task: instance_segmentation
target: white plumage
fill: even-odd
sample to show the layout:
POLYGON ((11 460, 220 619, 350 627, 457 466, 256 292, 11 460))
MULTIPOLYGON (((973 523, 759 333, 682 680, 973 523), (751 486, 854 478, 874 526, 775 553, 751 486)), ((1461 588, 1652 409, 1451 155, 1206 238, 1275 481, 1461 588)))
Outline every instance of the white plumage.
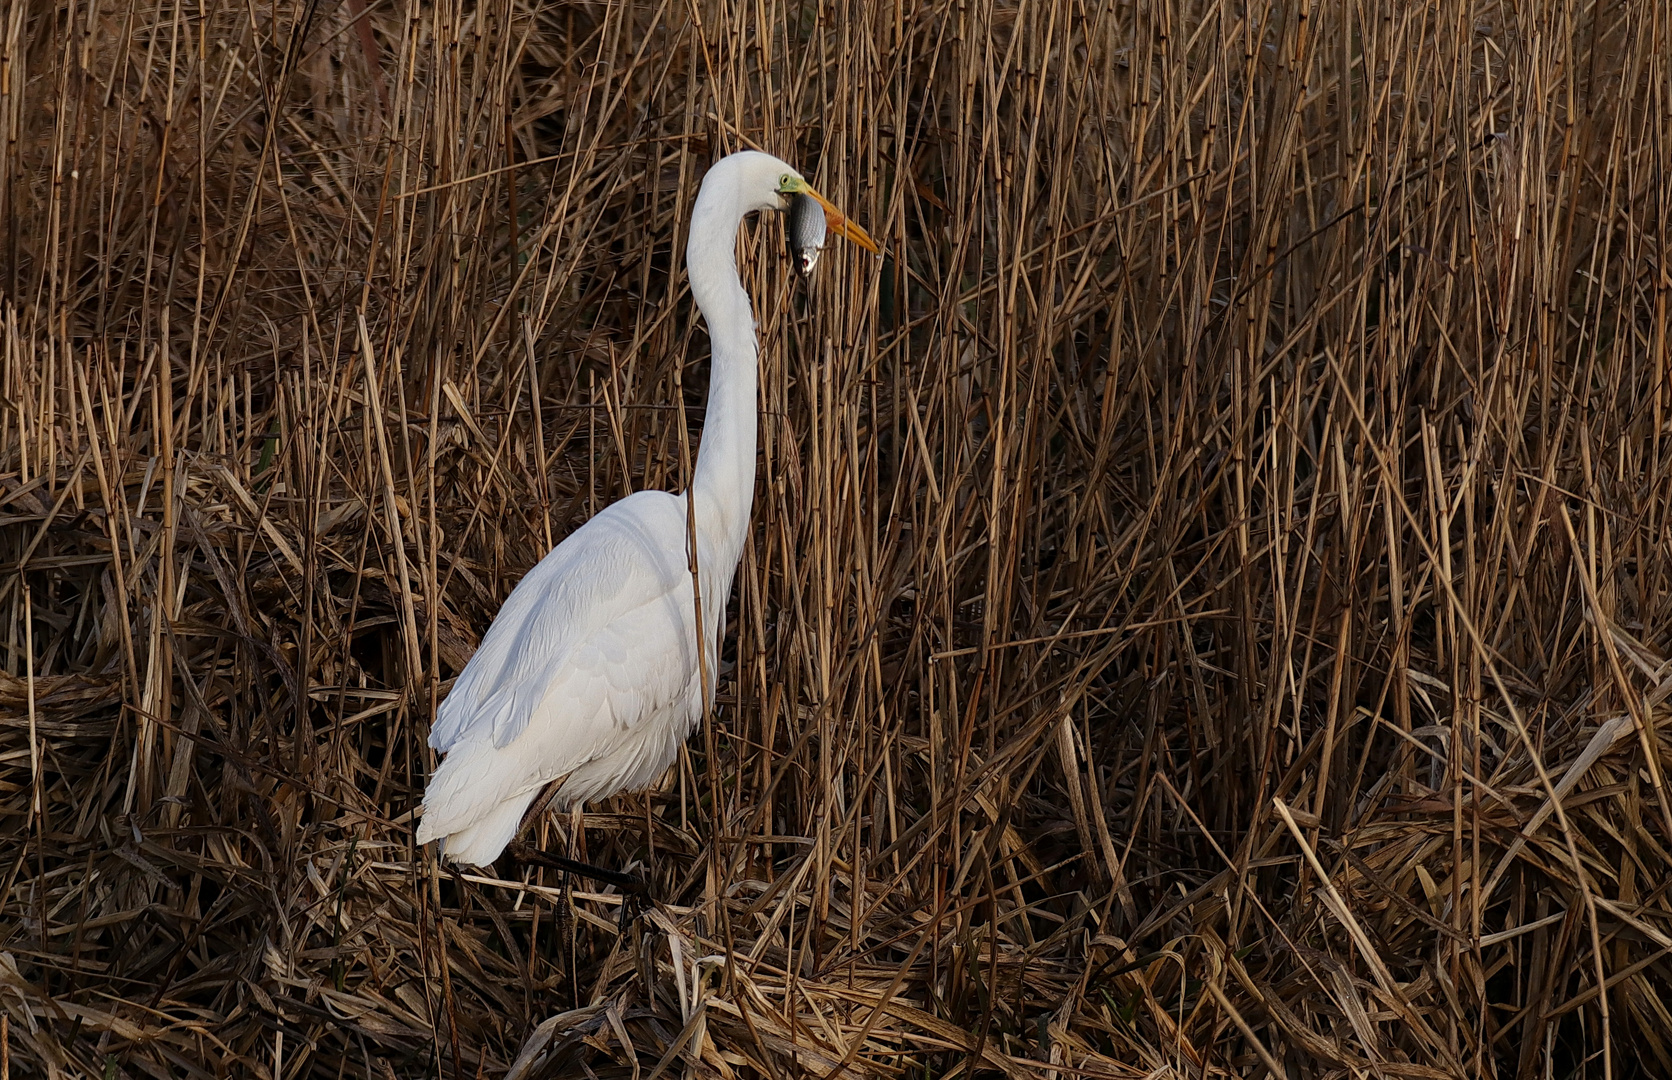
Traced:
MULTIPOLYGON (((703 712, 685 494, 643 490, 614 503, 566 538, 522 578, 438 711, 428 744, 445 755, 426 789, 417 841, 439 840, 450 861, 481 865, 494 861, 514 836, 526 811, 544 785, 562 779, 553 803, 560 809, 657 781, 703 712)), ((779 158, 746 151, 720 160, 706 174, 693 211, 687 262, 693 295, 708 324, 712 347, 710 394, 691 493, 696 513, 695 531, 710 693, 721 623, 748 528, 756 465, 757 361, 753 314, 735 264, 736 233, 746 213, 781 208, 796 194, 810 194, 824 206, 832 230, 875 252, 876 245, 779 158)))

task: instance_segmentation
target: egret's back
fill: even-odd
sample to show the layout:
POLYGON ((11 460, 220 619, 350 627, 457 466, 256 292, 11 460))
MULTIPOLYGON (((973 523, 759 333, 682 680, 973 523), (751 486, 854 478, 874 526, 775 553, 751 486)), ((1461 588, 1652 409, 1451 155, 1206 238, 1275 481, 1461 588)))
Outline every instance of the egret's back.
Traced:
POLYGON ((645 787, 664 772, 701 712, 691 577, 685 561, 685 501, 666 492, 640 492, 605 509, 555 548, 518 584, 440 708, 429 744, 446 755, 427 789, 417 840, 443 839, 448 858, 479 864, 493 861, 512 837, 528 805, 546 783, 567 777, 556 798, 560 807, 619 790, 645 787))

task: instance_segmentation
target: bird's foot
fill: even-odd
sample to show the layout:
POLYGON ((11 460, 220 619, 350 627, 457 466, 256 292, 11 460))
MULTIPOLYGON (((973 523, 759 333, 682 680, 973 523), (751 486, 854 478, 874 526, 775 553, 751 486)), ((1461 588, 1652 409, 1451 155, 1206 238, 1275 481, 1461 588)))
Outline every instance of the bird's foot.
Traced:
POLYGON ((623 899, 621 907, 621 928, 624 933, 631 920, 655 903, 648 881, 640 875, 605 869, 550 853, 523 842, 515 842, 506 849, 513 859, 521 864, 541 866, 578 875, 597 882, 613 885, 621 892, 623 899))

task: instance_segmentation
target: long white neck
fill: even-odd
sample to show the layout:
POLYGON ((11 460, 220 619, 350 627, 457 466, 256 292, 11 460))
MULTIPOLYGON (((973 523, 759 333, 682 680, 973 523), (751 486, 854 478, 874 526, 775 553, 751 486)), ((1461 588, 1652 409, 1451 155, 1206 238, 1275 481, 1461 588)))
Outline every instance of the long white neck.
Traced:
MULTIPOLYGON (((757 447, 757 346, 752 308, 737 271, 735 255, 737 233, 747 208, 733 184, 705 182, 695 203, 687 248, 687 265, 694 298, 708 325, 712 352, 709 396, 692 486, 700 560, 708 560, 702 575, 729 593, 730 579, 739 559, 748 528, 754 488, 757 447)), ((716 609, 723 609, 726 597, 718 597, 716 609)))

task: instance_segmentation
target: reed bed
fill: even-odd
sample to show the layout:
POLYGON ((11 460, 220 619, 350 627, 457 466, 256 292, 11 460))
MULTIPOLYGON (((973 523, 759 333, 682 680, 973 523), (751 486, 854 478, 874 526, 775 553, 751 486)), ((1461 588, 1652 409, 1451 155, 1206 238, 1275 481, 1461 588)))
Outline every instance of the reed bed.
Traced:
POLYGON ((1672 1075, 1672 708, 1672 400, 1667 349, 1672 53, 1662 4, 907 0, 891 5, 358 0, 254 5, 14 0, 0 18, 0 1076, 490 1078, 1646 1077, 1672 1075), (885 244, 886 260, 834 245, 808 285, 791 279, 776 220, 750 226, 740 244, 762 334, 762 470, 713 713, 659 789, 540 819, 530 843, 647 875, 651 903, 516 861, 455 873, 411 844, 434 710, 518 576, 588 515, 631 490, 682 485, 701 431, 706 342, 680 271, 687 217, 705 165, 746 145, 786 155, 885 244))

